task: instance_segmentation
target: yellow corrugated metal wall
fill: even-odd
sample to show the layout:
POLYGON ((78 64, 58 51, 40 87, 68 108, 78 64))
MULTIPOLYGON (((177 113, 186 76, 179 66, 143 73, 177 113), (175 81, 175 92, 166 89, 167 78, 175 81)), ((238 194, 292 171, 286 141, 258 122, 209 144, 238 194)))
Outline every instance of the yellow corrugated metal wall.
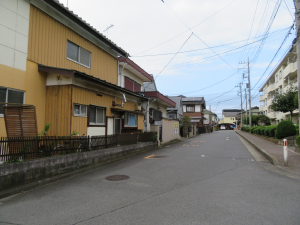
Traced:
MULTIPOLYGON (((112 101, 116 101, 117 104, 121 104, 121 99, 115 99, 115 97, 109 95, 103 94, 102 93, 102 97, 97 95, 97 92, 87 89, 75 86, 72 86, 72 103, 84 104, 85 105, 90 105, 90 104, 98 106, 106 107, 106 116, 112 116, 111 110, 110 109, 112 106, 112 101)), ((81 135, 84 133, 87 134, 87 119, 86 117, 82 117, 72 116, 72 131, 75 130, 81 135)), ((137 103, 131 102, 126 102, 123 109, 128 110, 134 111, 135 109, 135 104, 137 103)), ((142 118, 138 117, 138 129, 143 129, 143 122, 141 125, 140 121, 143 121, 143 115, 142 118)))
POLYGON ((70 69, 76 70, 94 76, 117 85, 117 76, 118 66, 117 59, 108 54, 104 51, 62 24, 32 5, 31 4, 30 13, 29 40, 28 47, 28 60, 48 66, 70 69), (87 68, 67 59, 66 56, 67 40, 69 40, 91 52, 91 69, 87 68))
POLYGON ((50 121, 51 125, 49 131, 47 135, 50 136, 63 136, 71 134, 71 114, 72 110, 71 105, 71 88, 70 84, 65 86, 50 86, 46 88, 46 102, 45 119, 45 123, 50 121))
POLYGON ((144 126, 144 115, 138 115, 138 130, 143 130, 144 126))

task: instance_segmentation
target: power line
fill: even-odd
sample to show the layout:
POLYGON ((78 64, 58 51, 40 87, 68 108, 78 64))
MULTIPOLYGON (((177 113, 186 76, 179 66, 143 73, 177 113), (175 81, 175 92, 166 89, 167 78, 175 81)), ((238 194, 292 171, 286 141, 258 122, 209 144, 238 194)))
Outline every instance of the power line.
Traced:
POLYGON ((279 48, 272 59, 268 66, 262 75, 257 82, 253 87, 253 88, 257 85, 264 75, 269 68, 271 64, 277 55, 283 45, 288 37, 290 32, 294 25, 294 23, 290 28, 287 34, 281 44, 279 48))
MULTIPOLYGON (((260 0, 258 0, 256 6, 254 15, 251 26, 249 34, 247 39, 247 43, 248 45, 248 41, 250 37, 252 30, 255 19, 256 14, 259 1, 260 0)), ((241 57, 239 58, 242 58, 246 49, 246 47, 241 57)))
MULTIPOLYGON (((172 38, 160 44, 149 49, 142 52, 135 54, 138 55, 142 53, 146 52, 162 45, 176 38, 189 31, 191 30, 189 29, 172 38)), ((204 22, 217 14, 226 8, 234 2, 237 0, 234 0, 228 4, 224 7, 212 15, 202 21, 196 25, 191 28, 194 28, 198 26, 204 22)))
POLYGON ((193 34, 192 32, 191 34, 183 44, 180 48, 171 59, 163 69, 158 73, 154 79, 155 80, 164 70, 171 62, 175 57, 178 53, 183 47, 191 37, 193 34))
MULTIPOLYGON (((186 51, 178 52, 178 54, 191 52, 196 51, 209 50, 207 49, 214 48, 223 47, 223 46, 235 44, 240 42, 249 41, 251 39, 255 39, 259 37, 261 37, 260 36, 253 38, 249 38, 244 40, 233 42, 226 44, 221 45, 213 46, 209 48, 194 49, 186 51)), ((131 58, 148 57, 158 56, 165 55, 176 54, 174 53, 163 53, 159 54, 150 55, 134 56, 130 56, 131 58)), ((281 32, 287 29, 289 29, 289 27, 286 28, 272 32, 271 34, 278 35, 277 33, 281 32)), ((251 42, 250 44, 255 43, 264 39, 259 39, 259 40, 251 42)), ((244 46, 248 45, 246 44, 247 45, 242 45, 244 46)), ((264 35, 260 35, 262 36, 264 35)), ((272 36, 274 35, 270 35, 272 36)))
MULTIPOLYGON (((212 51, 216 54, 217 54, 219 58, 223 61, 229 66, 235 70, 237 70, 232 66, 224 59, 218 54, 208 45, 196 34, 194 32, 194 36, 196 37, 212 51)), ((173 13, 187 28, 192 32, 191 28, 189 28, 189 27, 175 12, 165 3, 164 3, 169 9, 169 10, 173 12, 173 13)))

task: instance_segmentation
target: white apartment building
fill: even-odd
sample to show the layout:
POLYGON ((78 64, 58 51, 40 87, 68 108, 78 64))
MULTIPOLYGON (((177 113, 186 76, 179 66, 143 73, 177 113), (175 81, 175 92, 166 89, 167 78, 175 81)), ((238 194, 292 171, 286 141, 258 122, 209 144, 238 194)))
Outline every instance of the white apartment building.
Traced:
MULTIPOLYGON (((288 119, 290 114, 289 112, 285 113, 280 112, 276 112, 270 108, 273 100, 275 92, 283 93, 291 86, 298 87, 297 72, 297 61, 296 46, 292 46, 290 50, 271 75, 261 88, 259 91, 261 92, 261 95, 259 96, 260 106, 259 110, 265 115, 269 117, 272 125, 278 124, 282 119, 288 119)), ((298 119, 299 109, 293 111, 293 116, 292 120, 295 124, 298 123, 298 119)))

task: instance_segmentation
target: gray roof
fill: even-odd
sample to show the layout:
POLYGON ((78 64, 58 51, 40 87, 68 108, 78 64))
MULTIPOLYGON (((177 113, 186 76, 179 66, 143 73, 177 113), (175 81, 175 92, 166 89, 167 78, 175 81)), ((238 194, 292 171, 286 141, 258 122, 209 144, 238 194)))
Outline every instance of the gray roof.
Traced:
POLYGON ((237 112, 223 112, 223 115, 226 117, 234 117, 239 113, 237 112))
POLYGON ((182 101, 185 102, 200 101, 204 101, 204 98, 202 97, 186 97, 188 98, 183 98, 182 101))
POLYGON ((167 112, 168 111, 176 110, 178 113, 178 114, 183 115, 183 109, 181 105, 182 105, 181 103, 182 97, 178 96, 167 96, 167 97, 176 103, 176 108, 167 108, 167 112))

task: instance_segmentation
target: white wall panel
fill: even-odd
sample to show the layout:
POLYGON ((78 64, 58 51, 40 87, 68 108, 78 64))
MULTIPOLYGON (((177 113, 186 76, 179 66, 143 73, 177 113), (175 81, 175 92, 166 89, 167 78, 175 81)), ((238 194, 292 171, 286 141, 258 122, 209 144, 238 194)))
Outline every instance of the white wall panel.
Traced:
POLYGON ((186 112, 186 105, 183 105, 183 112, 186 112))
POLYGON ((7 46, 0 45, 0 64, 2 64, 8 66, 13 67, 14 61, 14 50, 11 48, 5 47, 7 46))
POLYGON ((4 26, 13 30, 15 30, 16 26, 16 13, 15 13, 10 10, 6 8, 1 5, 0 6, 0 24, 4 26))
POLYGON ((88 127, 87 130, 87 135, 93 136, 104 135, 105 135, 105 127, 88 127))
POLYGON ((113 123, 113 118, 108 118, 107 127, 107 135, 111 135, 114 134, 113 123))
POLYGON ((30 5, 27 1, 21 0, 0 0, 0 54, 0 64, 16 68, 22 70, 26 70, 27 55, 28 49, 28 39, 29 25, 30 5))
POLYGON ((29 28, 29 20, 26 19, 21 16, 17 15, 17 25, 16 30, 17 32, 22 34, 26 36, 28 36, 29 28))
POLYGON ((195 112, 201 112, 201 106, 199 105, 195 105, 195 112))
POLYGON ((30 5, 26 2, 23 0, 18 0, 18 7, 17 11, 18 15, 22 16, 23 17, 28 20, 29 20, 30 5))
POLYGON ((28 37, 18 33, 16 33, 16 40, 15 49, 19 51, 27 54, 28 46, 28 37))
POLYGON ((15 31, 12 30, 2 25, 0 25, 0 44, 10 48, 14 48, 15 44, 15 31))
POLYGON ((20 52, 15 50, 14 66, 14 68, 26 71, 26 70, 27 54, 20 52))
POLYGON ((0 0, 0 5, 1 5, 6 8, 14 12, 17 12, 17 1, 11 0, 0 0))

